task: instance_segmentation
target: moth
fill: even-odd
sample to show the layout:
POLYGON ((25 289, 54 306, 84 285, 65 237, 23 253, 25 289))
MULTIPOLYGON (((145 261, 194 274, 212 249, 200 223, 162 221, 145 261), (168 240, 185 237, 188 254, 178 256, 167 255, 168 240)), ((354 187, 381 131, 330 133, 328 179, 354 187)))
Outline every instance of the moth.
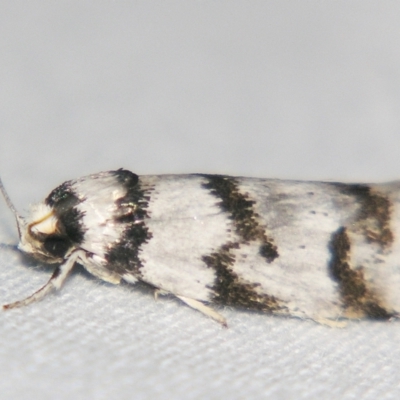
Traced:
POLYGON ((172 294, 188 305, 226 326, 226 320, 212 305, 221 305, 261 311, 271 314, 309 319, 334 325, 335 321, 354 318, 390 319, 398 316, 400 308, 400 182, 381 184, 354 184, 246 178, 204 174, 139 176, 125 169, 100 173, 65 182, 50 193, 44 201, 32 207, 27 218, 19 215, 0 181, 1 191, 16 220, 20 239, 19 249, 41 261, 57 265, 47 284, 27 298, 4 306, 8 309, 27 305, 42 298, 52 290, 60 288, 75 264, 80 264, 90 273, 104 281, 117 285, 122 280, 132 283, 142 281, 154 288, 156 294, 172 294))

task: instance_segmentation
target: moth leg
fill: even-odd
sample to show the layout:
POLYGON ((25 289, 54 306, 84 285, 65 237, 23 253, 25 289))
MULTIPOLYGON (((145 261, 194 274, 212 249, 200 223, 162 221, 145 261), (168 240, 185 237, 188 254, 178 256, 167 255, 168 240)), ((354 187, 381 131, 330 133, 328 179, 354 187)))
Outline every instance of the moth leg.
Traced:
POLYGON ((396 313, 394 313, 391 318, 390 317, 388 321, 391 322, 392 322, 399 319, 400 318, 400 314, 396 313))
POLYGON ((225 327, 228 327, 227 322, 225 318, 210 307, 207 306, 203 303, 199 301, 189 298, 181 296, 175 296, 178 298, 188 305, 189 306, 199 311, 209 317, 220 323, 225 327))
MULTIPOLYGON (((120 284, 121 276, 105 268, 101 264, 103 260, 99 260, 99 257, 91 255, 93 256, 88 257, 86 253, 82 252, 79 262, 89 273, 102 280, 109 283, 114 284, 120 284)), ((132 278, 130 283, 137 281, 132 278)), ((124 278, 125 280, 125 275, 124 278)))
POLYGON ((333 320, 325 318, 315 318, 314 320, 315 322, 328 327, 335 328, 344 328, 347 326, 347 322, 345 321, 333 320))
POLYGON ((46 296, 50 292, 54 289, 57 290, 61 287, 70 272, 73 268, 77 259, 81 252, 77 251, 71 254, 67 260, 56 268, 48 282, 41 288, 30 296, 23 300, 8 304, 2 306, 4 310, 9 309, 25 306, 40 300, 46 296))
POLYGON ((154 297, 155 301, 157 301, 160 294, 161 295, 166 295, 170 293, 164 290, 160 289, 158 289, 158 288, 154 290, 154 297))

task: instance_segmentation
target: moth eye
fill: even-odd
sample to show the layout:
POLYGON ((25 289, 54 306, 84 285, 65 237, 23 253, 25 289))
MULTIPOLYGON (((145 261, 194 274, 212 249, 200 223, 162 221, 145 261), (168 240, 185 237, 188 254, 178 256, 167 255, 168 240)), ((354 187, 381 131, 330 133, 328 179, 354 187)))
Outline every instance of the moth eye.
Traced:
POLYGON ((43 246, 46 251, 53 256, 58 257, 64 257, 66 253, 70 247, 70 243, 67 239, 55 236, 49 236, 44 242, 43 246))

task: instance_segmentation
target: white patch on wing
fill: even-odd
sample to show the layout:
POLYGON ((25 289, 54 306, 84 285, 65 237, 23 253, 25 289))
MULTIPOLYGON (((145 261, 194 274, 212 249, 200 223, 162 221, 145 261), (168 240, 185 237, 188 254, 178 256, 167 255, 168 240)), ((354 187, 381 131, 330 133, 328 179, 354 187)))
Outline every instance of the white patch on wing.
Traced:
POLYGON ((180 176, 140 177, 144 184, 155 184, 155 188, 151 195, 148 210, 151 218, 146 221, 146 225, 153 236, 149 242, 142 245, 139 256, 144 266, 140 269, 144 280, 159 288, 178 295, 205 301, 210 300, 211 291, 210 287, 214 286, 215 271, 207 267, 202 260, 202 256, 215 252, 220 246, 228 241, 230 236, 229 230, 232 226, 227 214, 223 213, 217 204, 218 199, 200 185, 205 181, 201 176, 180 176))
POLYGON ((336 282, 331 278, 328 267, 332 256, 329 247, 332 235, 343 223, 343 210, 339 210, 332 201, 332 196, 338 193, 329 193, 328 187, 321 184, 280 181, 249 179, 240 179, 239 187, 242 193, 248 193, 251 199, 256 201, 253 208, 259 215, 259 220, 267 235, 277 247, 279 255, 272 263, 267 263, 265 259, 259 255, 259 244, 253 242, 234 251, 237 260, 233 270, 249 282, 260 283, 260 291, 286 302, 291 315, 312 317, 334 317, 340 315, 340 300, 336 282))
POLYGON ((103 258, 108 251, 121 237, 126 225, 119 223, 115 223, 113 217, 117 209, 115 201, 125 196, 127 191, 124 186, 119 183, 115 175, 105 172, 94 176, 92 179, 84 179, 73 182, 72 188, 82 202, 77 205, 77 209, 83 213, 83 224, 86 229, 83 242, 80 247, 103 258))

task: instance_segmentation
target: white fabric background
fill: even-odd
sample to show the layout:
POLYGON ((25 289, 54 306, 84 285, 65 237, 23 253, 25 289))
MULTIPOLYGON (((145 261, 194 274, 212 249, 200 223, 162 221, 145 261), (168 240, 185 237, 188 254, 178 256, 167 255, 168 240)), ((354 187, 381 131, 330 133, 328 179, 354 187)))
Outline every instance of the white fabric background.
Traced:
MULTIPOLYGON (((380 1, 178 1, 145 1, 137 2, 115 1, 27 1, 0 2, 0 174, 20 212, 66 179, 123 166, 139 174, 205 172, 264 177, 358 181, 381 181, 399 178, 400 114, 400 2, 380 1)), ((227 330, 171 298, 154 301, 150 292, 128 285, 116 287, 102 283, 78 268, 63 290, 30 307, 0 313, 0 399, 12 399, 222 399, 266 398, 293 399, 398 399, 400 394, 400 323, 353 322, 344 330, 330 329, 310 322, 221 309, 231 325, 227 330)), ((48 280, 52 268, 45 268, 4 246, 0 248, 0 303, 22 299, 48 280)), ((0 243, 17 244, 17 234, 9 210, 0 205, 0 243)))

